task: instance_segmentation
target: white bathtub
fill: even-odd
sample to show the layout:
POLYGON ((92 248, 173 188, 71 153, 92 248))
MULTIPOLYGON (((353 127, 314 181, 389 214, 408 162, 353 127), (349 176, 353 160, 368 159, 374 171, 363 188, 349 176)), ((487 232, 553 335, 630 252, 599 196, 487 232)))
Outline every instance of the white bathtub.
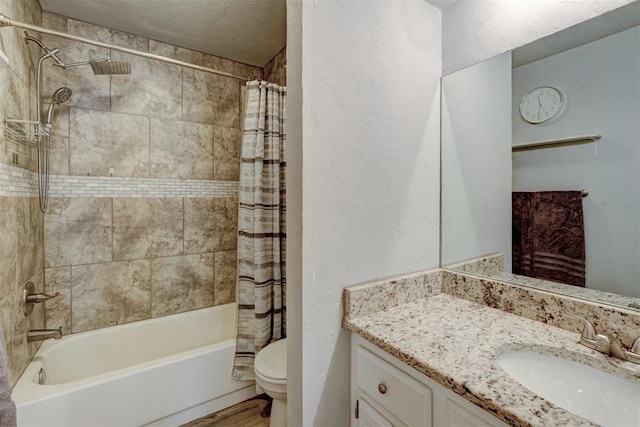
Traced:
POLYGON ((19 426, 128 426, 157 425, 175 426, 255 396, 254 382, 230 380, 235 345, 235 304, 219 306, 72 335, 57 341, 49 340, 45 342, 14 388, 13 397, 17 405, 19 426), (47 373, 44 386, 37 383, 41 368, 47 373))

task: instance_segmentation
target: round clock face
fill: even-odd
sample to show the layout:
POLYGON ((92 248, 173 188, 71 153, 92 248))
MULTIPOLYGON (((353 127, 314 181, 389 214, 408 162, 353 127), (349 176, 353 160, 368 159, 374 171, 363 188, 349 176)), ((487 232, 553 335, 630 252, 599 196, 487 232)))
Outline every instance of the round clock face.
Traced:
POLYGON ((524 120, 530 123, 536 124, 544 122, 556 116, 562 109, 564 102, 564 98, 561 92, 555 88, 546 86, 534 89, 524 96, 520 104, 520 113, 524 120))

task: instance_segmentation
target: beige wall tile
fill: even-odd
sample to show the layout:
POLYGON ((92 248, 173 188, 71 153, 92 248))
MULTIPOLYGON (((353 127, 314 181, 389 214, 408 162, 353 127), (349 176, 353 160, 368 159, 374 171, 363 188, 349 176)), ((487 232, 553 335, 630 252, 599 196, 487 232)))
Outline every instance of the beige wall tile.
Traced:
POLYGON ((234 250, 230 251, 215 252, 214 257, 215 284, 214 291, 214 304, 219 305, 234 302, 236 299, 236 293, 237 271, 236 267, 237 259, 237 251, 234 250))
POLYGON ((0 325, 2 327, 8 354, 7 367, 9 371, 11 384, 15 384, 32 357, 30 353, 26 337, 29 326, 28 318, 23 314, 21 304, 22 291, 16 288, 12 293, 0 301, 0 325))
POLYGON ((46 258, 45 263, 47 267, 84 264, 91 263, 108 262, 112 260, 112 199, 68 198, 54 198, 49 200, 49 208, 45 218, 45 248, 46 258))
POLYGON ((162 62, 116 52, 112 56, 114 61, 126 61, 131 62, 132 71, 131 75, 120 75, 112 77, 111 86, 111 110, 117 112, 178 119, 182 117, 182 67, 162 62))
POLYGON ((185 68, 183 74, 183 120, 229 127, 239 127, 240 122, 239 113, 239 80, 185 68))
POLYGON ((286 46, 277 54, 265 65, 263 75, 264 80, 275 83, 282 86, 286 86, 286 46))
POLYGON ((17 198, 17 276, 18 284, 21 285, 42 270, 44 261, 43 232, 43 216, 40 210, 37 196, 29 198, 17 198))
MULTIPOLYGON (((53 122, 52 135, 56 145, 50 151, 50 173, 60 175, 69 175, 69 128, 70 108, 65 106, 60 106, 56 108, 53 122)), ((33 157, 38 156, 35 153, 33 157)))
POLYGON ((16 249, 17 245, 17 199, 12 197, 0 197, 0 299, 4 298, 10 294, 16 289, 17 283, 16 275, 17 267, 16 249))
MULTIPOLYGON (((23 287, 18 287, 10 294, 0 301, 0 326, 2 328, 6 343, 8 352, 8 369, 10 373, 11 384, 15 384, 37 350, 42 342, 30 343, 27 342, 27 334, 30 329, 40 329, 44 327, 44 306, 35 306, 32 314, 28 317, 24 315, 22 305, 23 287)), ((37 292, 42 292, 42 274, 40 272, 30 279, 36 287, 37 292)))
POLYGON ((213 179, 214 173, 214 130, 212 125, 178 121, 166 119, 151 118, 150 155, 150 176, 155 177, 191 179, 213 179))
POLYGON ((46 328, 53 329, 62 328, 65 335, 71 333, 71 267, 59 267, 55 268, 49 268, 44 270, 45 282, 45 294, 53 295, 58 291, 59 296, 45 302, 46 324, 46 328))
POLYGON ((152 279, 152 316, 156 317, 206 307, 213 305, 214 283, 214 265, 213 254, 199 254, 155 259, 151 261, 152 279))
POLYGON ((175 255, 182 254, 183 244, 183 199, 113 199, 113 259, 117 261, 175 255))
POLYGON ((158 41, 150 40, 149 51, 152 53, 187 62, 211 68, 243 77, 253 78, 255 79, 260 78, 262 70, 257 67, 223 58, 197 51, 175 46, 158 41))
POLYGON ((68 18, 68 32, 71 34, 123 47, 127 47, 145 52, 148 51, 148 44, 149 42, 147 38, 123 32, 77 20, 68 18))
POLYGON ((109 168, 114 168, 114 176, 144 177, 149 175, 149 117, 72 108, 70 119, 70 174, 75 175, 86 175, 109 176, 109 168))
POLYGON ((258 67, 211 55, 208 55, 208 63, 206 66, 217 70, 221 70, 243 78, 252 79, 260 79, 262 75, 262 69, 258 67))
POLYGON ((209 66, 210 57, 211 55, 181 47, 154 40, 149 40, 149 52, 154 54, 163 56, 182 61, 191 63, 202 66, 209 66))
MULTIPOLYGON (((25 83, 29 82, 31 74, 35 68, 34 57, 41 55, 41 51, 37 46, 32 44, 28 45, 24 44, 24 29, 12 28, 10 29, 14 34, 12 43, 13 49, 10 66, 25 83)), ((13 15, 10 15, 6 12, 8 16, 19 21, 33 23, 38 26, 41 22, 40 15, 40 6, 28 1, 14 1, 13 15)))
POLYGON ((235 181, 239 180, 239 176, 241 152, 242 136, 240 129, 235 128, 215 127, 214 136, 214 180, 231 180, 235 181))
POLYGON ((46 11, 42 11, 42 27, 58 31, 67 31, 67 24, 68 18, 64 16, 46 11))
MULTIPOLYGON (((0 324, 6 341, 8 353, 8 365, 11 385, 15 384, 32 357, 40 343, 29 345, 26 340, 27 332, 30 327, 42 327, 42 307, 35 312, 31 322, 23 313, 21 304, 23 292, 20 285, 29 280, 35 281, 36 286, 41 287, 42 249, 42 219, 39 212, 36 199, 5 197, 0 197, 0 324)), ((10 67, 0 69, 0 121, 4 121, 5 117, 24 120, 30 118, 31 102, 35 107, 34 84, 34 59, 41 55, 41 50, 34 45, 25 43, 22 29, 7 27, 0 30, 0 49, 9 57, 10 67)), ((0 123, 0 162, 28 169, 34 165, 31 150, 26 146, 6 140, 4 123, 0 123), (17 162, 13 162, 13 153, 18 155, 17 162)), ((41 8, 38 0, 0 0, 0 11, 15 20, 40 25, 41 8)))
POLYGON ((237 240, 237 198, 202 199, 194 198, 185 198, 184 253, 201 253, 235 249, 237 240))
MULTIPOLYGON (((0 116, 4 122, 5 118, 24 120, 28 118, 29 113, 28 98, 28 87, 11 68, 0 69, 0 90, 3 95, 0 99, 0 116)), ((30 164, 30 151, 26 145, 18 142, 14 139, 5 138, 5 134, 4 123, 0 124, 0 162, 7 164, 13 164, 18 167, 29 168, 30 164), (18 157, 17 164, 14 160, 13 156, 14 152, 18 157)))
POLYGON ((110 326, 150 318, 150 269, 148 260, 131 261, 77 266, 72 266, 72 333, 110 326))

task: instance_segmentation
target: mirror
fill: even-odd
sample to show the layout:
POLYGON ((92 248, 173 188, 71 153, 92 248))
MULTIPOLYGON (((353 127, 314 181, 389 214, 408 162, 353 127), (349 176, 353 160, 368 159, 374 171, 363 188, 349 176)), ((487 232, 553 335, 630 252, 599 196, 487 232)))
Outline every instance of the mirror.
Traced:
POLYGON ((640 310, 640 4, 636 2, 531 43, 446 76, 442 80, 442 162, 441 267, 447 268, 609 304, 640 310))

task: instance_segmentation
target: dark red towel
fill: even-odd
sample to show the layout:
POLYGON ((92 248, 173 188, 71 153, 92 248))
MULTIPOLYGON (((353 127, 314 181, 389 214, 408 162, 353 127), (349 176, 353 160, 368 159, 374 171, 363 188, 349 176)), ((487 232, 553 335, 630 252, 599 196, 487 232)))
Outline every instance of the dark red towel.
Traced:
POLYGON ((513 273, 542 279, 555 281, 585 287, 585 247, 584 224, 581 191, 551 191, 547 192, 512 192, 512 239, 513 273))

